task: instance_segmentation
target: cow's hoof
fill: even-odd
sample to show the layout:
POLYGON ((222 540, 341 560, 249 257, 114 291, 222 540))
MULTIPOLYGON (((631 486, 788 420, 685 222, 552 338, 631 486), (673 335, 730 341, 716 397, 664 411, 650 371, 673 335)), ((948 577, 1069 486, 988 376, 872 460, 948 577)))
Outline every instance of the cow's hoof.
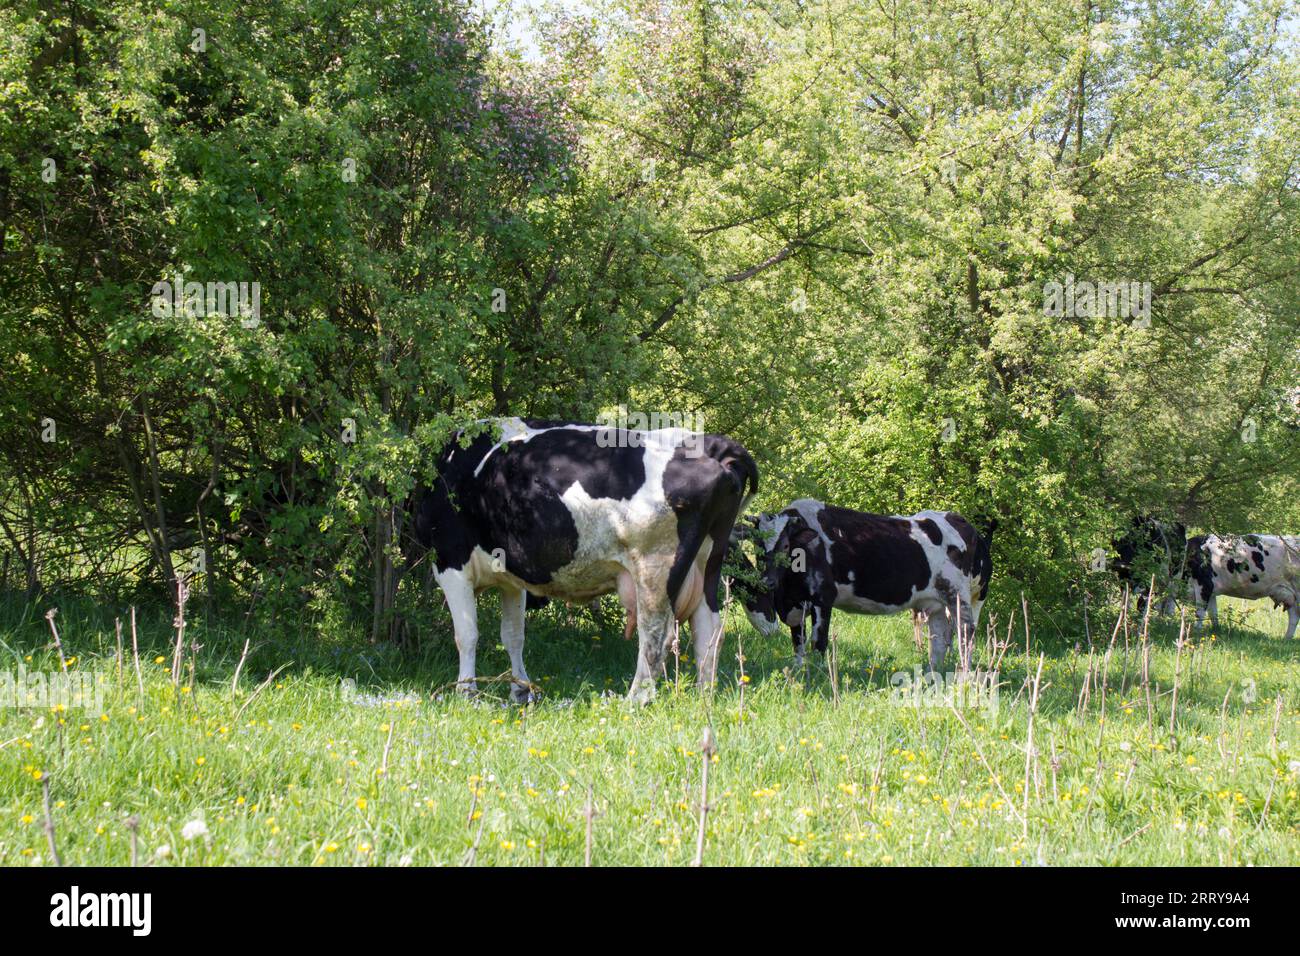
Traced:
POLYGON ((456 686, 457 692, 463 697, 471 700, 476 698, 478 693, 476 682, 472 681, 459 681, 456 686))
POLYGON ((653 681, 644 681, 639 683, 635 683, 629 692, 628 697, 629 701, 635 704, 643 706, 649 704, 655 697, 655 686, 653 681))
POLYGON ((525 706, 534 702, 538 699, 538 695, 534 693, 532 689, 528 684, 515 684, 512 687, 510 695, 513 704, 525 706))

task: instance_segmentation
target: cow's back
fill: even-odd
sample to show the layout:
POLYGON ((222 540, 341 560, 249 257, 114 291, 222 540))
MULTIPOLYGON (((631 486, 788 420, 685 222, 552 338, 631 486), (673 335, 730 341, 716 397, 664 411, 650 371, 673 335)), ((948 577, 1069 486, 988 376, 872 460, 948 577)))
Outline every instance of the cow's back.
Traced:
POLYGON ((1202 535, 1190 540, 1188 546, 1188 569, 1202 602, 1219 595, 1249 599, 1271 597, 1280 601, 1293 600, 1300 586, 1300 549, 1295 538, 1275 535, 1248 534, 1239 536, 1202 535))
POLYGON ((909 608, 925 610, 946 606, 962 582, 969 582, 971 598, 982 602, 993 569, 986 542, 966 519, 954 512, 927 511, 910 516, 884 515, 858 511, 804 498, 791 504, 781 515, 797 516, 821 533, 838 590, 836 608, 867 613, 890 613, 909 608))
MULTIPOLYGON (((463 448, 453 439, 439 458, 437 481, 419 496, 415 517, 416 538, 434 550, 437 569, 463 566, 477 554, 488 554, 496 572, 535 592, 571 600, 583 600, 615 590, 619 571, 648 556, 671 565, 679 550, 683 522, 720 511, 733 519, 747 487, 756 486, 757 475, 748 453, 730 438, 677 431, 631 432, 597 426, 509 418, 500 423, 501 437, 494 432, 477 436, 463 448)), ((491 572, 476 565, 476 587, 487 586, 491 572)))

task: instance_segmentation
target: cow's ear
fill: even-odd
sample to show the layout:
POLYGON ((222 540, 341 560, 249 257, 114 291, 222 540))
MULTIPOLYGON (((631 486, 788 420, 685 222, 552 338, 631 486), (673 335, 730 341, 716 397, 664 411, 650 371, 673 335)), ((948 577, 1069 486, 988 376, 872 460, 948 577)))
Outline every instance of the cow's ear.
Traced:
POLYGON ((798 525, 790 525, 786 530, 786 535, 781 550, 787 553, 797 550, 803 553, 806 561, 808 555, 817 552, 820 540, 816 531, 801 521, 798 525))
POLYGON ((817 544, 819 540, 819 534, 812 528, 805 525, 800 528, 791 536, 790 541, 791 545, 807 549, 817 544))

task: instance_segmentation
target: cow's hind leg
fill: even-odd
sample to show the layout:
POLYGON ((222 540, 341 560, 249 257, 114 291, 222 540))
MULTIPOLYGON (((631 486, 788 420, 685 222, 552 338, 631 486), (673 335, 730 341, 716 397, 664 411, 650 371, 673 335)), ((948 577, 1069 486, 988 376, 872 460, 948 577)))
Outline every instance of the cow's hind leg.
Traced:
POLYGON ((662 669, 673 630, 674 618, 672 605, 665 590, 653 586, 654 574, 638 574, 637 589, 637 628, 639 644, 638 662, 629 693, 629 699, 636 703, 647 704, 654 698, 656 681, 662 669))
POLYGON ((700 572, 698 605, 691 614, 691 624, 696 654, 697 684, 712 687, 716 682, 717 665, 722 646, 724 627, 719 594, 722 566, 728 546, 734 515, 714 523, 708 536, 709 548, 708 556, 701 562, 697 554, 696 565, 700 572))
POLYGON ((930 655, 929 668, 932 673, 939 673, 951 645, 953 627, 952 610, 940 608, 932 611, 929 615, 927 623, 930 635, 930 655))
POLYGON ((719 592, 722 566, 735 516, 733 511, 714 520, 705 535, 699 537, 694 530, 687 530, 680 542, 668 583, 671 592, 675 587, 674 600, 677 620, 689 616, 696 656, 697 686, 712 687, 716 682, 717 665, 724 633, 719 592), (686 572, 681 581, 677 580, 683 568, 686 572))
POLYGON ((474 590, 463 570, 449 569, 436 575, 453 621, 454 635, 459 655, 459 667, 457 690, 471 696, 476 690, 476 650, 478 638, 478 625, 474 590))
POLYGON ((511 698, 515 703, 524 704, 532 700, 531 683, 524 667, 523 650, 525 635, 525 608, 526 594, 524 590, 502 587, 501 592, 501 639, 510 659, 513 681, 511 689, 511 698))
POLYGON ((959 667, 962 672, 969 671, 973 662, 976 634, 982 602, 968 602, 962 599, 959 604, 959 613, 955 623, 958 635, 959 667))
POLYGON ((697 683, 701 686, 711 686, 715 683, 719 651, 722 639, 722 618, 720 614, 710 609, 706 601, 701 601, 691 614, 690 621, 695 651, 697 670, 697 683))
POLYGON ((1294 638, 1297 630, 1297 626, 1300 621, 1300 596, 1295 596, 1287 606, 1288 618, 1288 625, 1285 638, 1289 640, 1294 638))

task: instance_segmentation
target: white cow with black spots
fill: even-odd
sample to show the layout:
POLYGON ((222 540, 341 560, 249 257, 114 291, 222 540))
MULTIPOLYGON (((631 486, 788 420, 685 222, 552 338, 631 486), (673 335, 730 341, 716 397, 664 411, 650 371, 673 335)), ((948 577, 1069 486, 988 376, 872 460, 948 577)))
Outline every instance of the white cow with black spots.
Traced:
POLYGON ((930 632, 930 667, 938 672, 956 633, 959 637, 960 669, 969 669, 975 631, 992 572, 988 540, 969 521, 956 512, 926 511, 910 516, 889 516, 860 512, 801 498, 777 514, 762 515, 750 522, 761 545, 758 572, 762 581, 756 586, 737 578, 734 586, 755 628, 765 635, 774 633, 783 621, 790 628, 797 663, 803 663, 806 630, 820 653, 826 650, 832 609, 869 614, 888 614, 911 610, 926 619, 930 632))
POLYGON ((1286 609, 1288 614, 1287 639, 1294 638, 1300 618, 1300 536, 1250 534, 1238 536, 1222 536, 1211 534, 1189 538, 1186 567, 1189 597, 1196 607, 1198 624, 1202 626, 1207 610, 1216 629, 1218 625, 1217 597, 1221 595, 1251 600, 1265 598, 1286 609))

